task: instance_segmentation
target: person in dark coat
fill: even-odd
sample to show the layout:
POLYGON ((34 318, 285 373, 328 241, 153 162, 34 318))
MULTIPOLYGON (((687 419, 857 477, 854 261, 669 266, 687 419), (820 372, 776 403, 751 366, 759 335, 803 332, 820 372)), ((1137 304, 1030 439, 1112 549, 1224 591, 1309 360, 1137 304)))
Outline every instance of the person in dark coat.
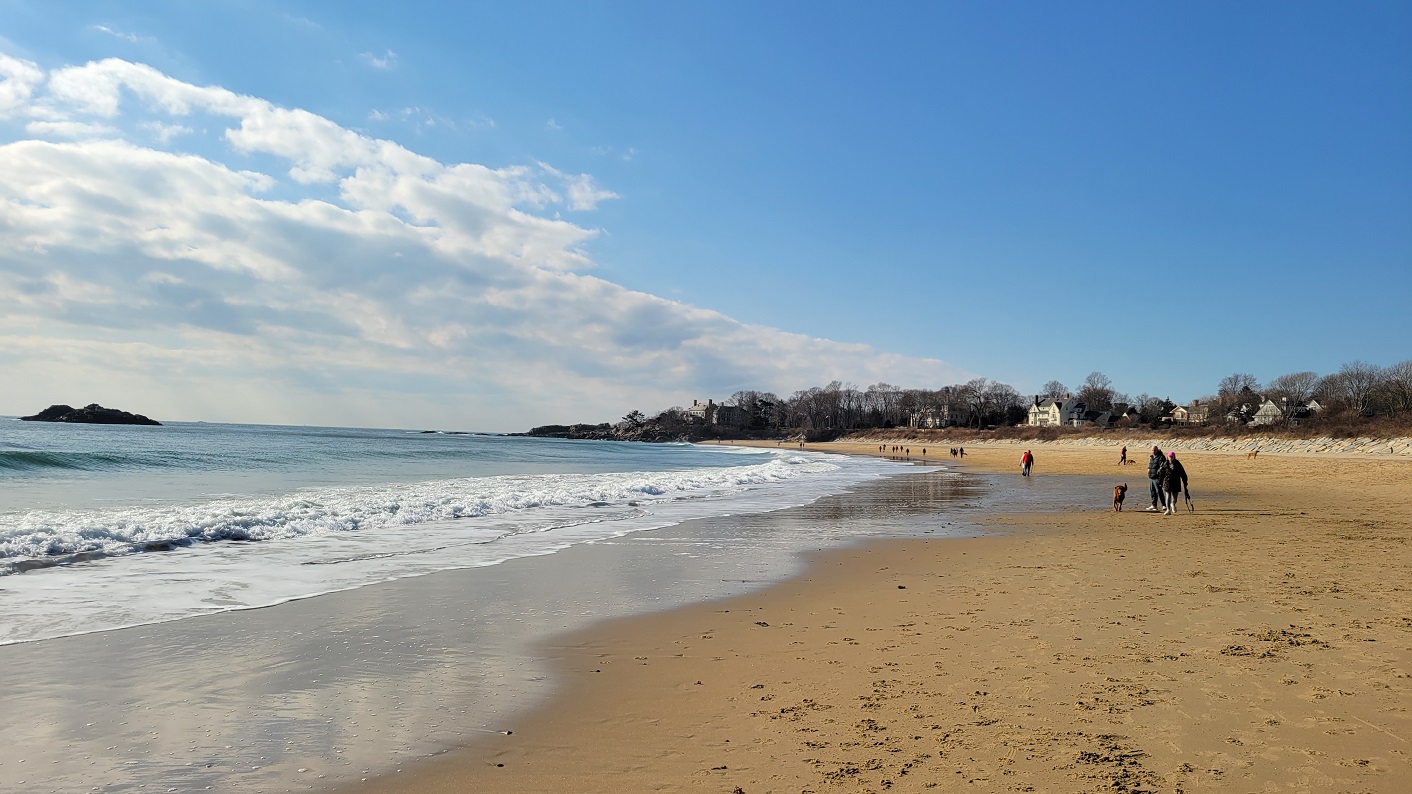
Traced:
POLYGON ((1147 511, 1153 512, 1166 508, 1165 495, 1162 484, 1162 475, 1166 465, 1166 459, 1158 446, 1154 445, 1148 464, 1148 474, 1150 486, 1150 493, 1151 503, 1147 511))
POLYGON ((1181 493, 1187 488, 1187 474, 1183 466, 1176 456, 1175 452, 1170 452, 1168 456, 1167 464, 1162 473, 1163 489, 1166 494, 1166 514, 1170 515, 1176 512, 1175 506, 1178 502, 1181 493))

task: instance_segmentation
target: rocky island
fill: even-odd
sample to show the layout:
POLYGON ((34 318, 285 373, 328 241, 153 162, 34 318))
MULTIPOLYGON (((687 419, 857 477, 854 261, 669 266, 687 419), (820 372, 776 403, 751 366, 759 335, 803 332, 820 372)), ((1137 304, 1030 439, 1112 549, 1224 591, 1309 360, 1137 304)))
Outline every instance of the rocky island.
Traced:
POLYGON ((95 403, 78 409, 63 404, 51 406, 35 415, 22 417, 21 421, 61 422, 74 423, 146 425, 160 426, 161 423, 142 415, 104 407, 95 403))

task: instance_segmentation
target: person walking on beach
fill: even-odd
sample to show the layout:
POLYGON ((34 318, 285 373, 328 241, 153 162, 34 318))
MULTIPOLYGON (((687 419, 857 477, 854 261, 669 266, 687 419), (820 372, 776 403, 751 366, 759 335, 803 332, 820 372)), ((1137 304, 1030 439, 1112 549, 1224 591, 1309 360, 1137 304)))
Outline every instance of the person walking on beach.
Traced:
POLYGON ((1186 489, 1188 479, 1184 467, 1178 459, 1175 452, 1170 452, 1163 474, 1163 488, 1166 493, 1166 515, 1171 515, 1175 513, 1180 494, 1186 489))
POLYGON ((1151 503, 1147 511, 1152 512, 1158 511, 1160 507, 1165 509, 1165 495, 1162 484, 1162 476, 1166 466, 1166 461, 1160 448, 1154 444, 1148 464, 1148 475, 1150 483, 1150 493, 1151 503))
POLYGON ((1123 446, 1120 455, 1120 466, 1127 464, 1127 450, 1126 446, 1123 446))
POLYGON ((1031 468, 1033 464, 1034 458, 1030 450, 1026 450, 1021 459, 1022 469, 1022 476, 1030 476, 1031 468))

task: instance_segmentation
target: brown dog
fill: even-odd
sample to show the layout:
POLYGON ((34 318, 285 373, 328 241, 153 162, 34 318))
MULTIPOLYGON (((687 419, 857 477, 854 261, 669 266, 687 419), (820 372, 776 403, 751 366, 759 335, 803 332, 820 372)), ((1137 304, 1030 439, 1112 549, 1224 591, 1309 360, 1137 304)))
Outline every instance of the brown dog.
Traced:
POLYGON ((1123 508, 1123 504, 1128 486, 1127 484, 1122 484, 1114 487, 1113 492, 1112 508, 1114 511, 1121 512, 1123 508))
POLYGON ((1259 450, 1255 450, 1247 453, 1247 459, 1252 459, 1257 458, 1259 450))

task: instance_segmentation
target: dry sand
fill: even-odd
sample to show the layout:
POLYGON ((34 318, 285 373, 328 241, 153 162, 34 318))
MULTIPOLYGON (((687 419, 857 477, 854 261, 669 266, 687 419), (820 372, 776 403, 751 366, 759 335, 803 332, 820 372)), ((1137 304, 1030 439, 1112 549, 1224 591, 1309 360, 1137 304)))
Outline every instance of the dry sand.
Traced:
MULTIPOLYGON (((501 735, 353 789, 359 792, 868 792, 895 791, 1409 792, 1412 782, 1412 462, 1397 459, 1180 453, 1190 473, 1197 511, 1170 516, 1147 513, 1146 450, 1129 450, 1139 463, 1119 470, 1116 451, 1046 448, 1036 451, 1036 477, 1102 473, 1131 485, 1125 513, 1109 511, 1109 492, 1095 493, 1088 513, 998 516, 990 524, 1005 534, 987 538, 887 542, 820 555, 807 574, 758 594, 599 626, 549 649, 567 682, 562 696, 501 735)), ((967 467, 1017 475, 1020 450, 968 447, 967 467)), ((809 447, 877 454, 876 443, 809 447)))

